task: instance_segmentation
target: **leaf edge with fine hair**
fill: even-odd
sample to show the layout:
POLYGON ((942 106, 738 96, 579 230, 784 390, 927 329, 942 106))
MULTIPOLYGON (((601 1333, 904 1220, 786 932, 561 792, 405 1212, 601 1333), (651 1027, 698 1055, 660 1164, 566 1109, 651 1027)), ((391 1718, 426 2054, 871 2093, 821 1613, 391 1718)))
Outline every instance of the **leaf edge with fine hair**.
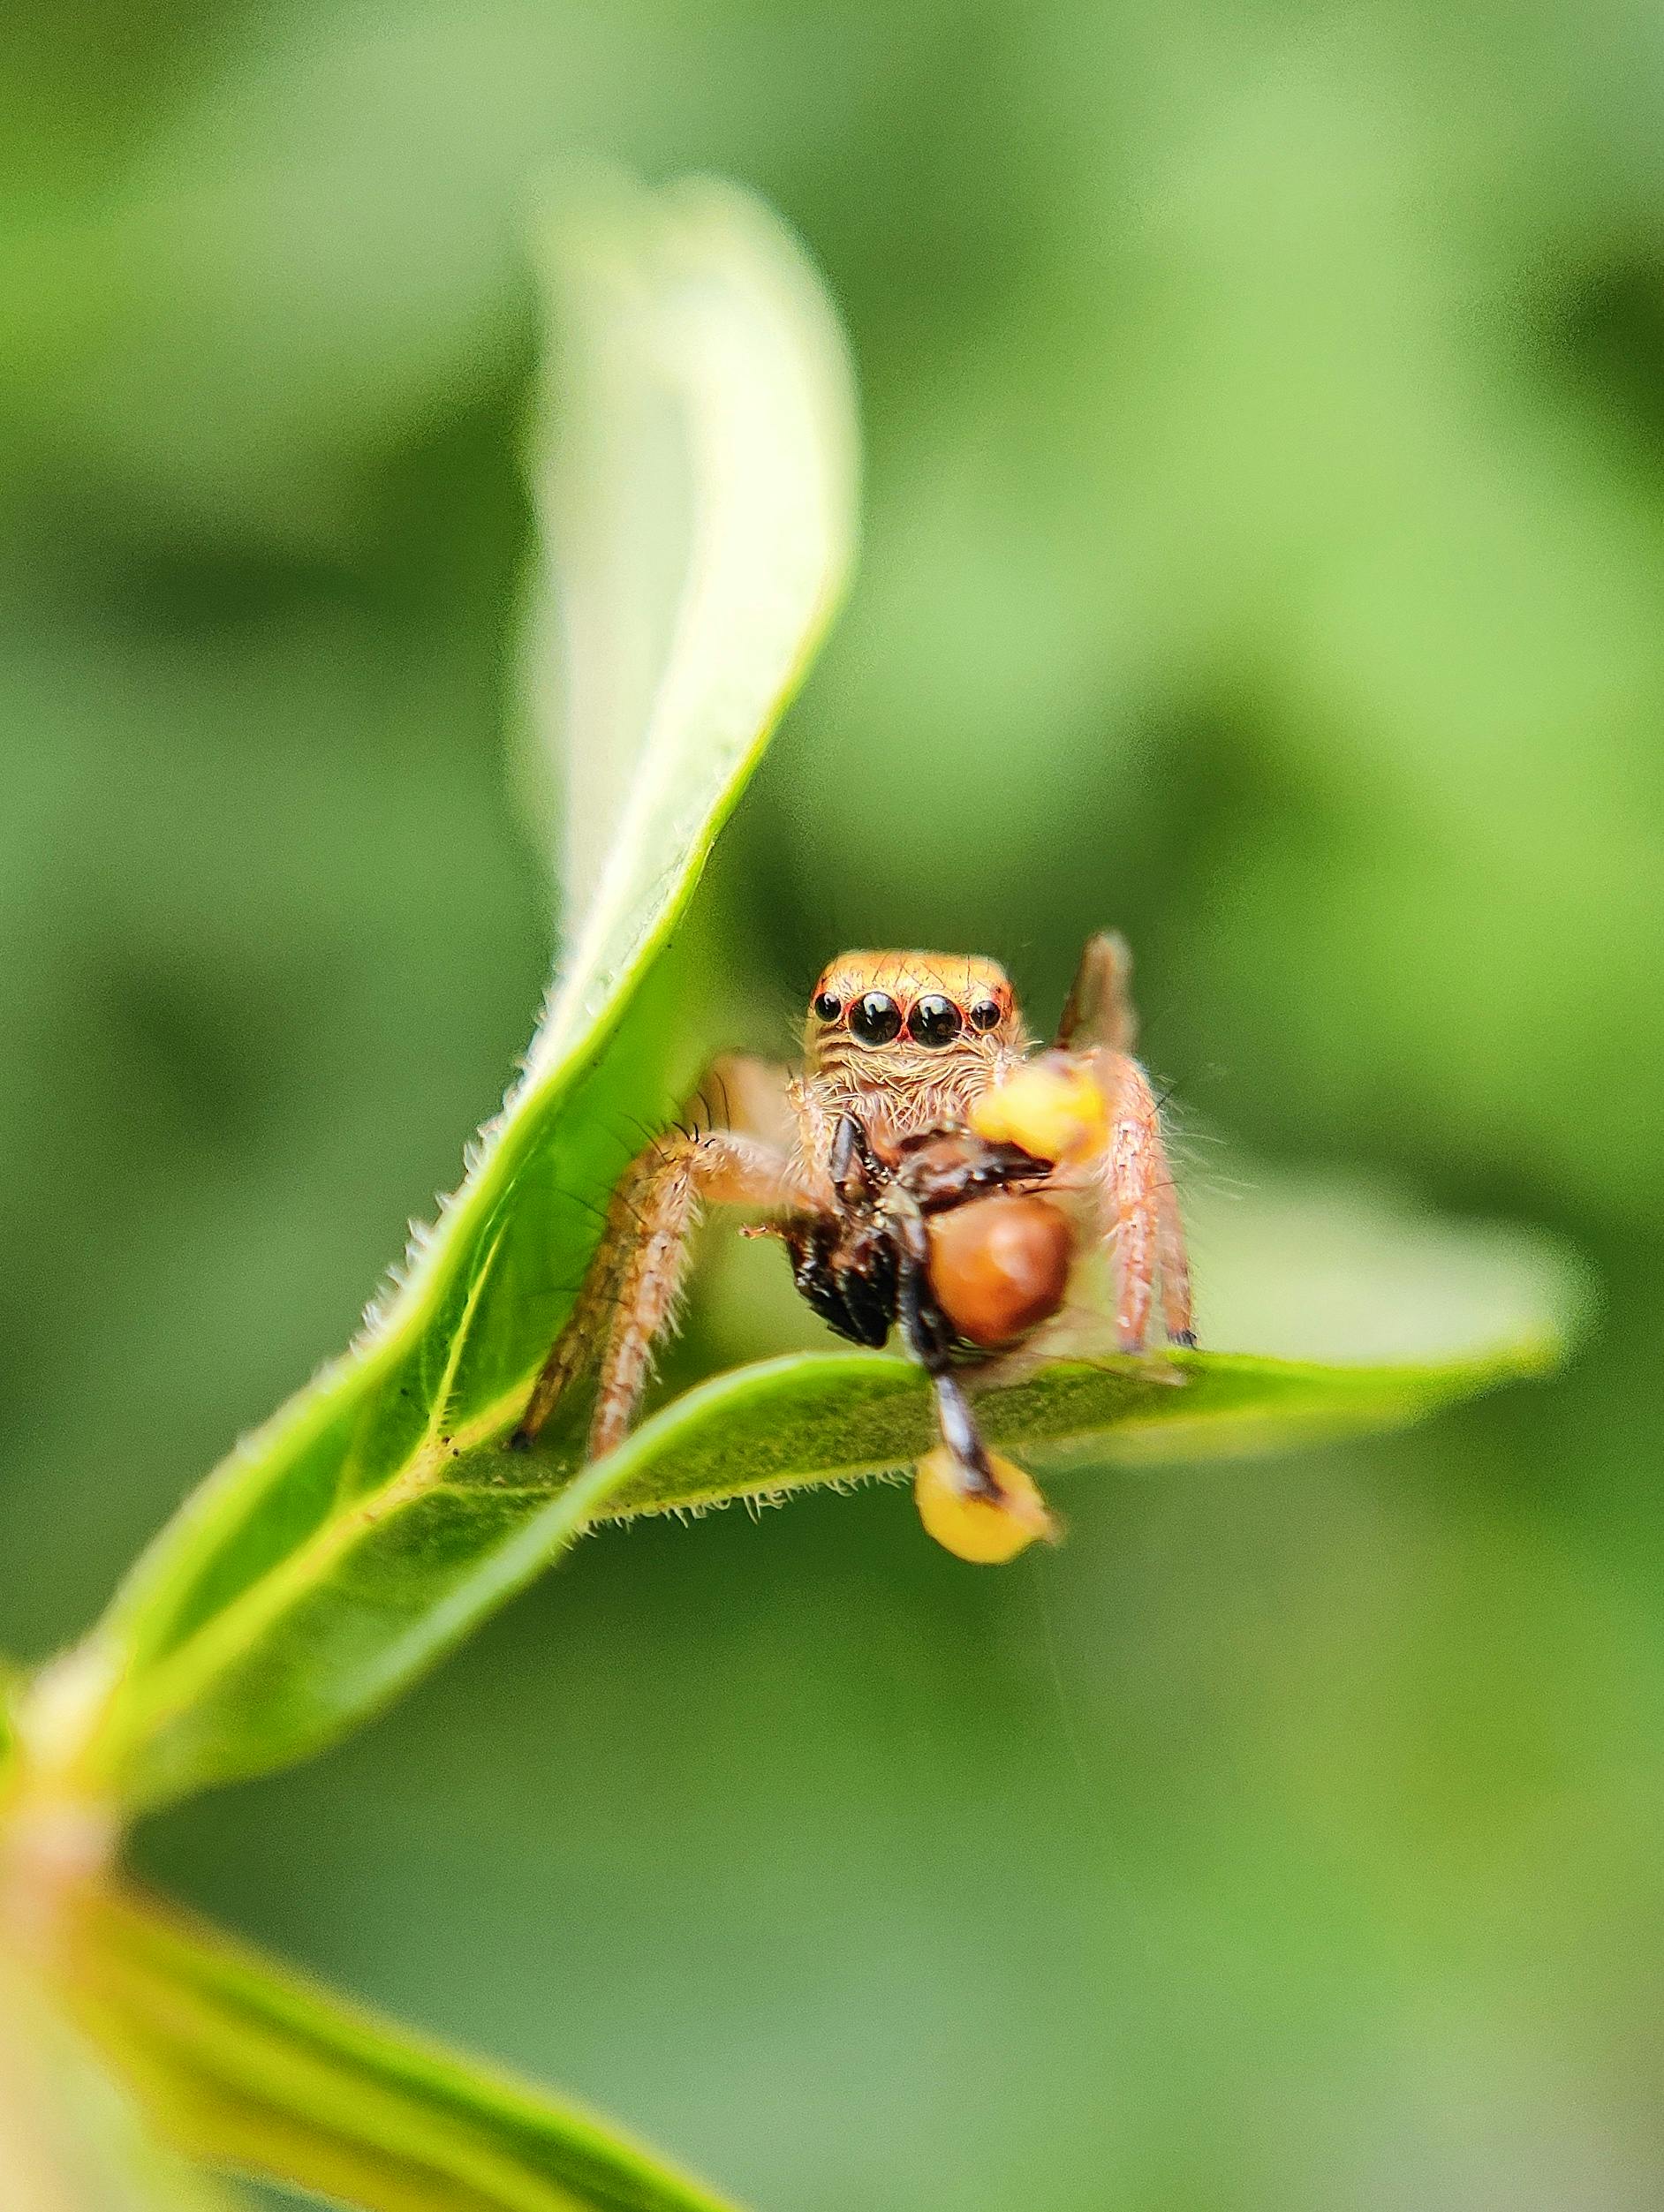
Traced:
POLYGON ((616 846, 515 1093, 474 1152, 465 1184, 359 1342, 275 1415, 181 1508, 129 1575, 101 1625, 42 1682, 30 1747, 69 1791, 132 1808, 304 1755, 385 1699, 469 1629, 504 1587, 495 1560, 437 1562, 432 1589, 418 1598, 405 1558, 381 1591, 367 1584, 344 1595, 342 1635, 370 1634, 385 1600, 390 1625, 382 1648, 350 1684, 327 1680, 329 1640, 317 1645, 318 1711, 265 1705, 271 1736, 257 1755, 223 1700, 188 1746, 155 1747, 146 1733, 147 1677, 193 1642, 240 1665, 249 1635, 280 1636, 300 1553, 323 1532, 361 1530, 405 1494, 433 1486, 455 1453, 504 1426, 569 1304, 620 1164, 606 1102, 619 1084, 655 1098, 671 1064, 661 961, 717 836, 816 649, 847 582, 855 537, 857 446, 851 374, 835 313, 797 245, 761 205, 731 188, 699 179, 657 193, 602 196, 586 220, 563 218, 569 283, 565 346, 634 347, 649 372, 675 384, 701 497, 689 527, 689 568, 642 748, 657 783, 638 774, 623 803, 641 847, 616 846), (571 249, 574 222, 591 258, 571 249), (672 769, 687 788, 666 796, 672 769))

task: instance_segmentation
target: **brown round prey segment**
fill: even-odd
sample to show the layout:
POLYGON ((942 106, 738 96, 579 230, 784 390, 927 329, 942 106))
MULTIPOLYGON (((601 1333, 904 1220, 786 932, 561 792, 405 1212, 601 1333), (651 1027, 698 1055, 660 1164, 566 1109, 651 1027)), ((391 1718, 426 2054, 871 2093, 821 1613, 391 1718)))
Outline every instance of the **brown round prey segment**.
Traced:
POLYGON ((978 1198, 929 1219, 929 1277, 936 1299, 957 1336, 979 1349, 992 1350, 1017 1342, 1058 1313, 1063 1303, 1075 1256, 1074 1226, 1056 1204, 1040 1196, 1012 1194, 978 1198))

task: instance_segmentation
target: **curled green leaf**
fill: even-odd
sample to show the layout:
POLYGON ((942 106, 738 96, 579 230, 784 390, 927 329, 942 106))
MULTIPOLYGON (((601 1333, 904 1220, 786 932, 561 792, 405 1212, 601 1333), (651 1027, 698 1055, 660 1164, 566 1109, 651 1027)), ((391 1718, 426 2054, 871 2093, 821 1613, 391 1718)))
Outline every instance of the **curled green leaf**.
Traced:
POLYGON ((563 210, 539 242, 560 294, 552 398, 544 405, 537 476, 543 558, 531 586, 533 634, 546 634, 551 601, 566 624, 564 711, 533 684, 541 741, 570 760, 589 900, 518 1088, 480 1146, 465 1181, 355 1348, 246 1441, 157 1539, 94 1636, 59 1669, 49 1692, 52 1759, 65 1786, 133 1807, 300 1757, 372 1710, 461 1634, 525 1573, 524 1529, 486 1493, 458 1491, 448 1470, 507 1424, 569 1306, 638 1112, 667 1113, 692 1074, 662 983, 662 958, 715 840, 830 617, 849 569, 855 523, 855 437, 851 382, 836 318, 794 242, 756 202, 730 189, 699 183, 651 196, 618 192, 563 210), (662 619, 636 619, 640 572, 665 580, 662 619), (628 740, 625 774, 598 782, 594 766, 628 740), (622 715, 616 687, 623 665, 636 669, 622 715))
POLYGON ((231 2200, 208 2177, 193 2170, 159 2135, 130 2085, 115 2078, 75 2026, 63 2016, 25 1961, 0 1943, 0 2203, 10 2212, 232 2212, 231 2200))
MULTIPOLYGON (((1242 1355, 1180 1352, 1152 1361, 1114 1356, 1094 1363, 1059 1363, 978 1399, 979 1421, 990 1443, 1041 1468, 1074 1459, 1116 1464, 1241 1457, 1402 1427, 1502 1384, 1548 1371, 1558 1359, 1553 1346, 1535 1339, 1446 1364, 1328 1365, 1242 1355)), ((697 1511, 745 1498, 769 1503, 798 1490, 902 1474, 936 1440, 929 1385, 911 1362, 882 1354, 791 1355, 721 1376, 678 1398, 603 1461, 581 1470, 573 1456, 543 1454, 548 1479, 568 1485, 553 1502, 541 1482, 523 1494, 541 1502, 535 1541, 555 1550, 590 1523, 652 1513, 697 1511)), ((495 1454, 478 1454, 458 1464, 455 1482, 476 1481, 505 1497, 495 1454)))
POLYGON ((207 2166, 285 2181, 368 2212, 725 2212, 718 2200, 591 2117, 390 2026, 202 1926, 132 1892, 98 1892, 81 1906, 69 1952, 67 1991, 72 2008, 176 2148, 207 2166))

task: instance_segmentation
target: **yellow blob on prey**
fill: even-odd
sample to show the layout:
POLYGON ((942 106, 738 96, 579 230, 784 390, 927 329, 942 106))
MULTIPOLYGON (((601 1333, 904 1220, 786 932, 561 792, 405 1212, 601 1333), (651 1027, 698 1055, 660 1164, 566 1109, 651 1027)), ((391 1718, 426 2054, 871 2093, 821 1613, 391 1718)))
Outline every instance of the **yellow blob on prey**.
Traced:
POLYGON ((1003 1564, 1038 1539, 1055 1540, 1057 1529, 1032 1478, 1013 1461, 990 1453, 988 1461, 1002 1494, 995 1499, 965 1491, 964 1469, 945 1447, 938 1446, 917 1463, 914 1499, 926 1530, 935 1541, 959 1558, 977 1564, 1003 1564))
POLYGON ((1050 1053, 1017 1067, 1008 1077, 988 1087, 972 1104, 967 1117, 972 1131, 987 1141, 1013 1143, 1040 1159, 1060 1164, 1081 1160, 1102 1150, 1108 1135, 1108 1118, 1103 1093, 1089 1066, 1050 1053))

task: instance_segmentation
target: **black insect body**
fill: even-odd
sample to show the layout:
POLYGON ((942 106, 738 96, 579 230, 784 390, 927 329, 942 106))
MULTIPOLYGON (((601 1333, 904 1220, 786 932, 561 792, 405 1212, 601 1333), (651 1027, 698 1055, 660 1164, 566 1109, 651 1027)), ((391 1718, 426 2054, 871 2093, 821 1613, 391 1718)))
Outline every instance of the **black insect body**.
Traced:
POLYGON ((885 1344, 896 1317, 898 1266, 894 1236, 889 1227, 872 1220, 847 1227, 818 1217, 798 1217, 783 1224, 781 1234, 790 1257, 796 1287, 814 1311, 835 1332, 858 1345, 874 1349, 885 1344))
MULTIPOLYGON (((866 1348, 880 1348, 898 1320, 906 1321, 901 1290, 909 1275, 908 1254, 924 1249, 909 1225, 985 1196, 1033 1182, 1050 1172, 1050 1165, 1009 1144, 990 1144, 970 1136, 932 1135, 908 1143, 892 1165, 880 1159, 858 1117, 844 1114, 834 1145, 833 1169, 842 1210, 840 1213, 790 1216, 777 1227, 791 1259, 795 1286, 819 1317, 838 1334, 866 1348)), ((923 1332, 945 1354, 956 1339, 938 1309, 927 1280, 917 1285, 911 1304, 920 1314, 923 1332)), ((910 1349, 924 1358, 924 1348, 910 1342, 910 1349)))
POLYGON ((1052 1166, 1011 1144, 992 1144, 964 1135, 930 1133, 905 1144, 892 1162, 879 1158, 865 1127, 855 1115, 843 1115, 835 1138, 831 1161, 840 1213, 792 1216, 775 1227, 791 1260, 796 1287, 819 1317, 842 1337, 868 1348, 881 1348, 898 1324, 908 1349, 932 1378, 946 1439, 968 1468, 992 1483, 983 1446, 953 1370, 977 1349, 957 1334, 942 1306, 930 1274, 928 1219, 976 1200, 1043 1180, 1052 1166))

